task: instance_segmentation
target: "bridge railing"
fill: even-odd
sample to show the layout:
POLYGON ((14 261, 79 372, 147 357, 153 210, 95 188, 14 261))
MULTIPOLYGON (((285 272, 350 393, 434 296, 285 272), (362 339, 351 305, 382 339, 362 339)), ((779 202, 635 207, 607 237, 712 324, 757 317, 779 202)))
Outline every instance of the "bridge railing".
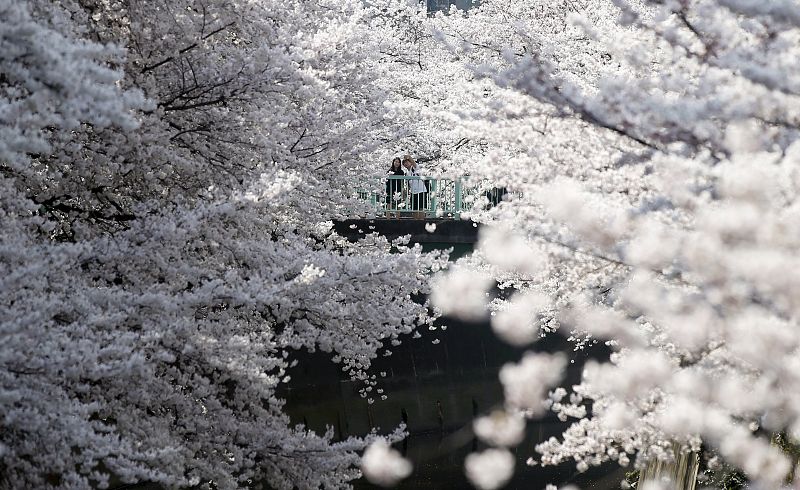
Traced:
POLYGON ((418 176, 397 176, 391 175, 365 178, 355 186, 354 191, 357 197, 368 202, 375 216, 394 217, 410 217, 417 213, 423 213, 427 217, 448 218, 459 219, 462 213, 469 211, 475 206, 477 200, 483 200, 483 206, 497 205, 507 192, 505 188, 497 188, 487 181, 475 182, 471 179, 461 178, 418 176), (411 188, 413 180, 421 180, 427 191, 425 196, 414 198, 411 188))

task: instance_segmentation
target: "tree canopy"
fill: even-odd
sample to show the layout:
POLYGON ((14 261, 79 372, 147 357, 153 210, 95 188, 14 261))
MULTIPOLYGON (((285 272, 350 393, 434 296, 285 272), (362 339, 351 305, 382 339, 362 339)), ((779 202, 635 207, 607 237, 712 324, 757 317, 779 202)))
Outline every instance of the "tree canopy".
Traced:
POLYGON ((2 241, 0 247, 0 394, 0 486, 7 488, 105 488, 111 479, 127 483, 149 481, 172 487, 201 485, 235 489, 263 481, 276 488, 340 487, 357 475, 362 438, 331 443, 332 436, 290 426, 274 389, 285 381, 296 349, 323 350, 367 390, 376 382, 368 367, 384 341, 394 340, 431 320, 426 306, 405 298, 427 291, 426 275, 442 267, 440 257, 372 235, 354 245, 332 232, 331 220, 348 212, 347 180, 365 165, 365 155, 396 129, 385 116, 384 97, 364 43, 369 42, 365 9, 357 2, 254 2, 238 1, 122 2, 3 0, 0 6, 0 189, 2 241))

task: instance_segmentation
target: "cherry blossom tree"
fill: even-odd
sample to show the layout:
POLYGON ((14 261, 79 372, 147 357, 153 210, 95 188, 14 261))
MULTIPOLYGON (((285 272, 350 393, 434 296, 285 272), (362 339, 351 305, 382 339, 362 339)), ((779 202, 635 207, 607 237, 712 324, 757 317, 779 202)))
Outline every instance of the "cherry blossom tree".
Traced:
MULTIPOLYGON (((477 169, 482 175, 512 175, 509 185, 524 192, 491 213, 498 226, 484 234, 478 255, 441 279, 439 285, 461 287, 460 294, 481 297, 488 282, 474 279, 484 274, 517 291, 508 301, 496 300, 483 310, 440 300, 443 310, 481 316, 492 310, 492 327, 515 344, 530 343, 542 329, 556 329, 583 342, 604 341, 615 351, 609 360, 587 364, 581 383, 568 390, 557 386, 558 360, 531 354, 503 371, 507 410, 536 415, 544 404, 565 420, 576 420, 564 434, 537 446, 539 464, 574 461, 580 470, 609 461, 643 468, 649 459, 674 460, 677 452, 704 452, 709 469, 726 463, 744 472, 754 484, 775 489, 794 474, 796 462, 773 441, 800 439, 797 364, 800 333, 797 323, 796 286, 798 137, 797 43, 800 7, 794 2, 767 3, 733 0, 705 0, 661 2, 587 2, 574 13, 556 12, 564 36, 578 36, 590 61, 577 65, 572 45, 551 41, 536 25, 513 25, 525 48, 504 50, 507 67, 489 63, 476 72, 548 108, 558 126, 548 128, 542 138, 505 140, 530 149, 513 161, 488 156, 477 169), (578 162, 559 157, 560 148, 578 148, 589 145, 578 162)), ((509 121, 507 108, 498 108, 494 120, 509 121)), ((474 123, 491 133, 491 121, 483 118, 474 123)), ((539 2, 518 7, 532 13, 541 8, 539 2)), ((481 24, 471 34, 473 40, 488 29, 481 24)))
POLYGON ((173 487, 239 488, 265 482, 273 488, 340 488, 359 475, 359 452, 372 437, 334 442, 332 432, 321 435, 290 425, 274 389, 285 382, 296 349, 328 351, 341 369, 363 383, 365 397, 376 383, 369 364, 386 342, 398 342, 417 325, 432 321, 426 306, 410 300, 410 294, 427 293, 426 274, 441 269, 444 258, 370 234, 354 245, 332 232, 331 221, 358 206, 346 198, 348 180, 368 167, 367 156, 397 129, 384 110, 385 95, 368 48, 370 12, 357 1, 294 1, 184 0, 177 2, 66 0, 0 0, 0 333, 0 486, 7 488, 104 488, 116 482, 150 481, 173 487))

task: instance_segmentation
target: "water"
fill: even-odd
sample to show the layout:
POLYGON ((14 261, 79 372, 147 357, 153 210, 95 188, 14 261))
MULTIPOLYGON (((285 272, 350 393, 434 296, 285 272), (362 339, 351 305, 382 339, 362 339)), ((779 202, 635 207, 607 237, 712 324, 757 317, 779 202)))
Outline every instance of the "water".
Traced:
MULTIPOLYGON (((415 472, 397 488, 403 489, 470 488, 463 471, 463 460, 468 453, 486 447, 473 437, 470 427, 474 417, 501 406, 503 397, 497 374, 503 363, 517 361, 524 351, 504 344, 493 335, 488 324, 471 324, 443 318, 438 324, 448 326, 447 330, 423 331, 421 339, 410 339, 392 349, 394 355, 377 359, 371 372, 386 372, 379 385, 389 395, 386 401, 376 395, 372 405, 358 395, 359 385, 342 377, 330 364, 329 357, 323 354, 301 354, 300 364, 291 373, 292 379, 283 395, 287 401, 286 410, 293 423, 302 423, 321 434, 329 426, 334 428, 336 438, 367 434, 372 426, 385 434, 404 421, 411 436, 395 446, 414 463, 415 472)), ((594 469, 584 474, 576 474, 573 464, 556 467, 525 466, 525 461, 535 454, 534 446, 552 436, 557 436, 568 426, 550 414, 529 424, 526 439, 516 450, 518 463, 514 478, 506 488, 544 488, 547 483, 564 484, 571 482, 580 483, 581 488, 618 488, 624 472, 614 467, 594 469)), ((565 382, 567 386, 578 382, 582 363, 589 357, 602 357, 608 355, 601 346, 571 354, 576 363, 570 364, 565 382)), ((558 335, 550 335, 532 346, 533 351, 572 352, 572 345, 558 335)), ((360 489, 375 488, 361 479, 354 486, 360 489)))
MULTIPOLYGON (((445 317, 436 323, 438 327, 447 326, 447 330, 419 331, 423 338, 405 340, 400 346, 392 347, 393 356, 376 358, 371 373, 386 372, 379 385, 389 397, 384 401, 376 392, 372 406, 358 394, 360 385, 345 378, 340 371, 331 368, 330 355, 297 353, 300 363, 290 373, 293 379, 281 394, 286 400, 286 410, 293 424, 302 423, 319 434, 333 426, 336 439, 367 434, 373 426, 385 434, 405 422, 410 436, 394 446, 415 465, 413 474, 399 485, 398 489, 471 489, 463 470, 464 457, 471 452, 485 449, 484 445, 475 439, 471 431, 472 419, 502 406, 502 388, 496 376, 504 363, 518 361, 524 351, 505 344, 492 333, 488 323, 466 323, 445 317)), ((525 441, 516 448, 517 466, 513 479, 505 487, 511 489, 540 489, 551 483, 561 486, 570 483, 577 484, 584 489, 617 489, 626 472, 615 465, 591 469, 582 475, 576 472, 572 463, 554 467, 526 466, 525 461, 535 454, 535 445, 553 436, 559 436, 568 425, 550 414, 528 424, 525 441)), ((535 351, 571 353, 574 363, 570 363, 564 385, 569 386, 578 382, 583 363, 588 358, 606 358, 609 352, 602 346, 594 346, 585 351, 573 352, 573 345, 560 336, 553 333, 530 347, 535 351)), ((473 244, 423 243, 423 250, 453 248, 449 260, 455 260, 472 252, 473 244)), ((362 479, 353 483, 356 489, 379 488, 362 479)))

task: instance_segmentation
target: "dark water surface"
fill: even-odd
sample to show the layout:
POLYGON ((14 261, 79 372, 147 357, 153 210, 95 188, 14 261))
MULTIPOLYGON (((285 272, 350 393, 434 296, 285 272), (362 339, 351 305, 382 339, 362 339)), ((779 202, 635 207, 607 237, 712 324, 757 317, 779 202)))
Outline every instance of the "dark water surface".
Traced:
MULTIPOLYGON (((463 471, 463 462, 467 453, 487 447, 474 439, 470 429, 473 418, 502 405, 502 388, 497 378, 500 367, 505 363, 518 361, 524 351, 506 345, 492 333, 488 323, 472 324, 446 318, 436 323, 447 330, 422 331, 419 339, 405 338, 400 346, 391 347, 392 356, 377 358, 371 373, 385 373, 378 386, 389 396, 385 401, 373 391, 374 404, 370 404, 359 395, 360 384, 347 380, 331 361, 328 355, 299 353, 300 363, 290 373, 292 380, 281 394, 288 401, 285 408, 293 423, 301 423, 320 434, 332 426, 337 439, 353 435, 366 435, 373 426, 385 434, 405 421, 410 437, 394 446, 414 463, 414 473, 397 487, 401 489, 451 489, 470 488, 463 471)), ((625 473, 616 466, 597 468, 583 474, 577 474, 572 463, 556 467, 527 466, 524 461, 535 455, 534 446, 552 436, 557 436, 568 426, 550 414, 529 424, 525 441, 516 449, 518 462, 514 478, 505 488, 543 489, 547 483, 559 484, 574 483, 582 488, 617 489, 625 473)), ((573 345, 554 333, 533 344, 529 350, 570 353, 572 359, 564 385, 568 386, 579 381, 582 363, 588 358, 601 358, 608 355, 603 346, 596 346, 586 351, 573 352, 573 345)), ((357 489, 376 488, 362 479, 354 483, 357 489)))

